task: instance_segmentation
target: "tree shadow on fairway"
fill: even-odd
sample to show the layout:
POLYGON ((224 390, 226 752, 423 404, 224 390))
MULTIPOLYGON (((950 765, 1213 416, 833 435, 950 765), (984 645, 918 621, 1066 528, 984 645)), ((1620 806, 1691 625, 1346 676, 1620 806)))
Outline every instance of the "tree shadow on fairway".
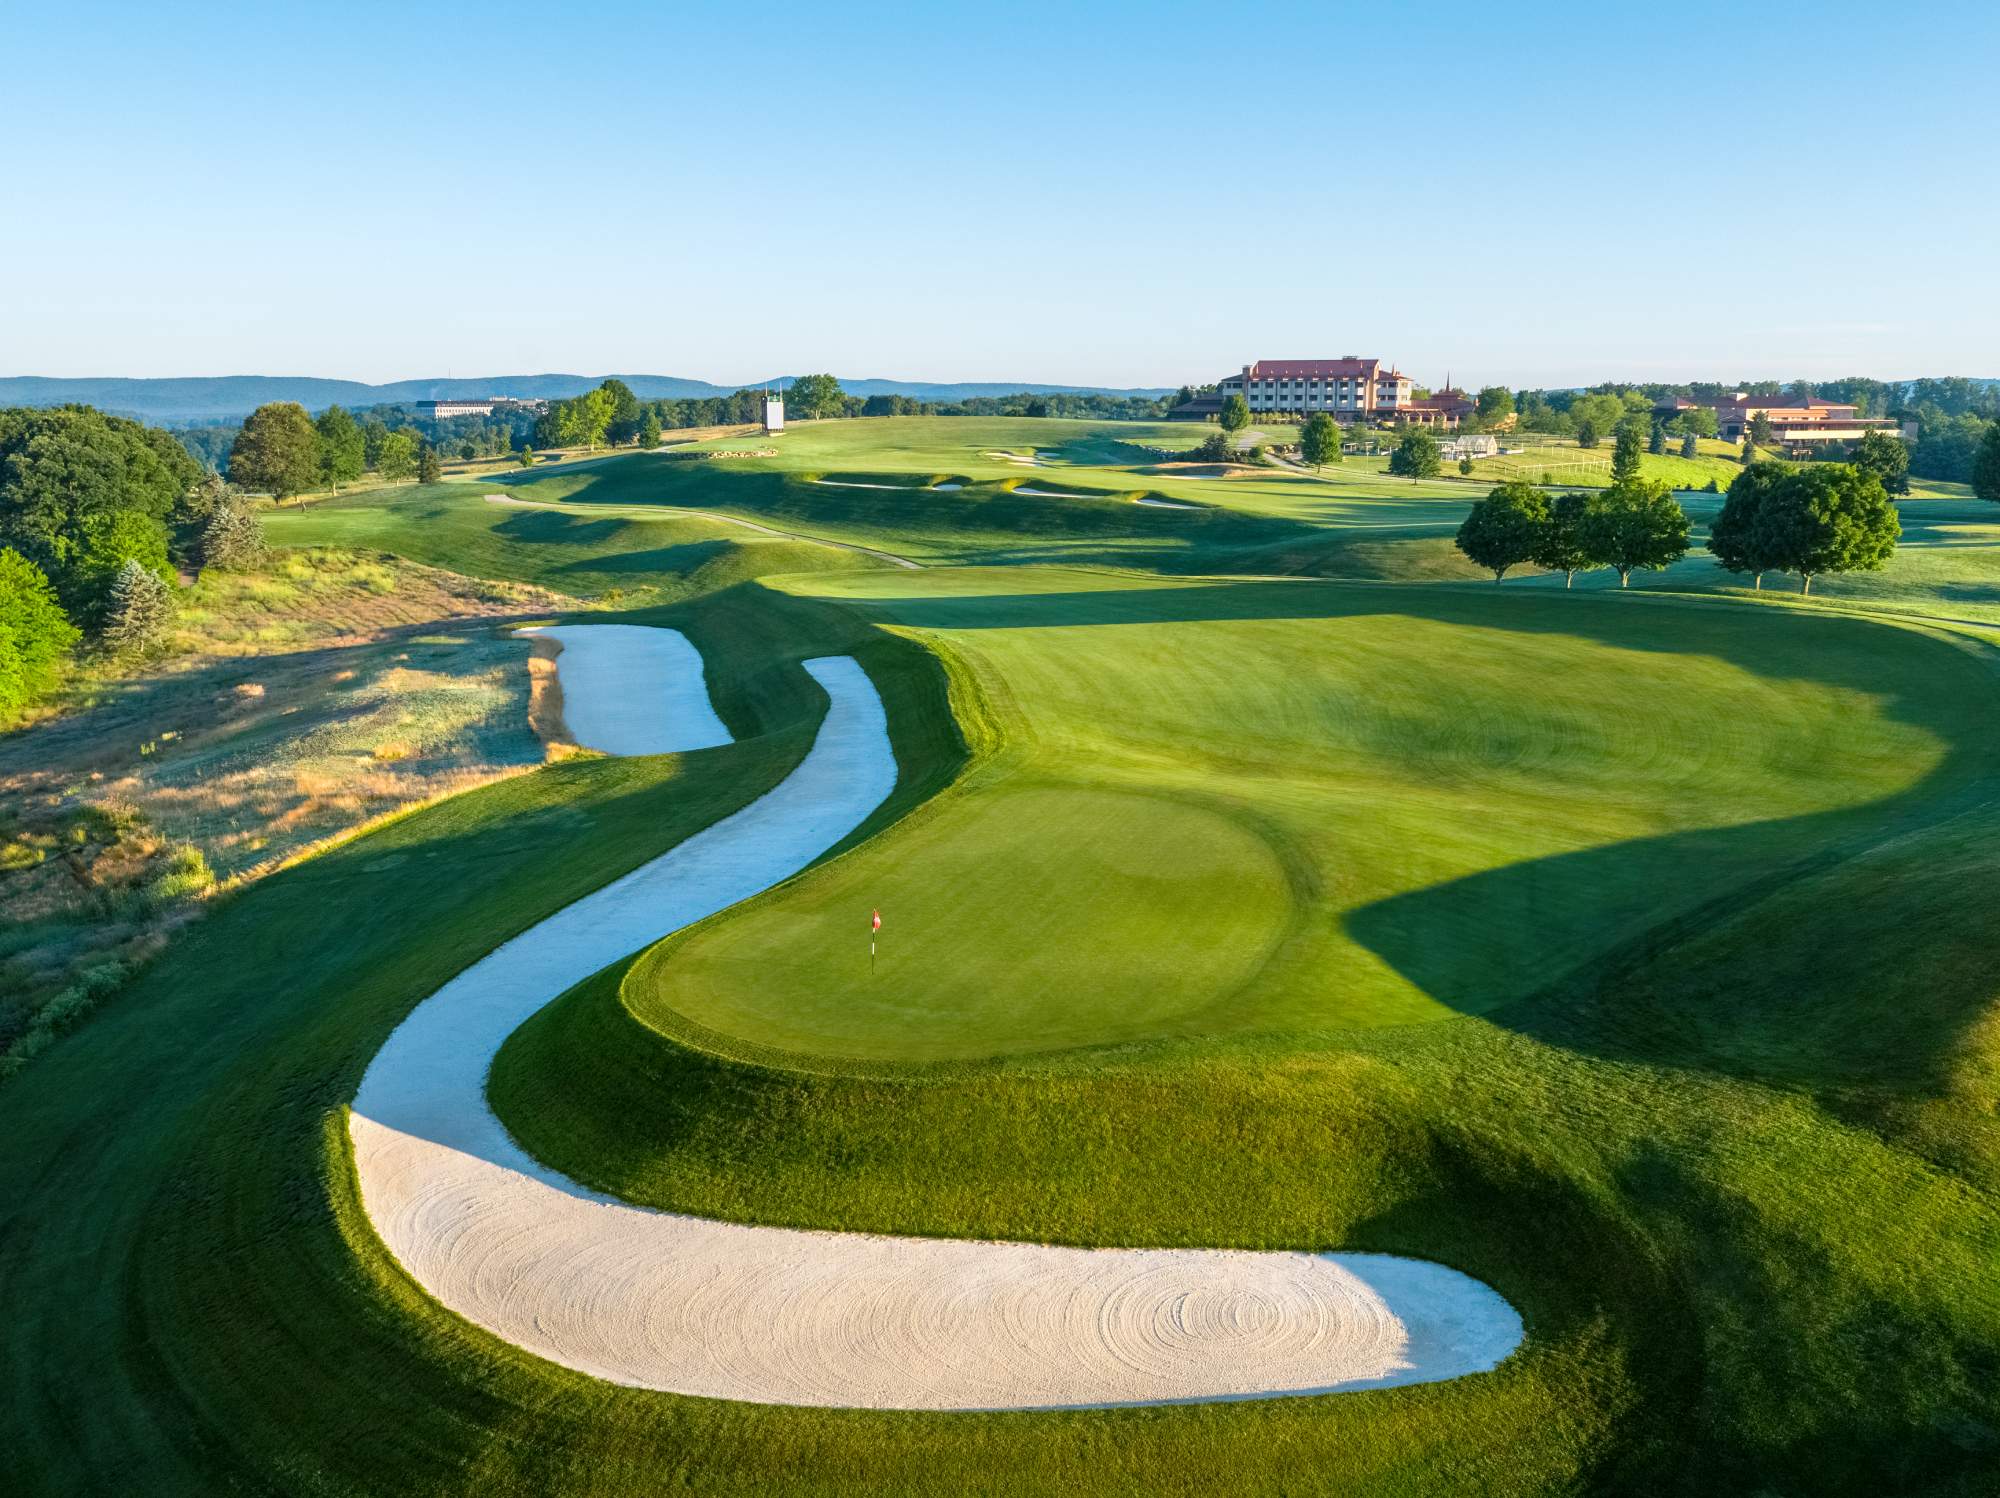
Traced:
MULTIPOLYGON (((1919 782, 1884 800, 1741 825, 1700 828, 1522 861, 1376 901, 1346 917, 1346 932, 1437 1001, 1575 1051, 1834 1088, 1895 1080, 1932 1090, 1945 1085, 1966 1033, 1996 996, 1980 952, 2000 944, 2000 919, 1963 911, 1962 889, 1991 882, 2000 834, 2000 756, 1982 726, 1993 699, 1992 659, 1984 647, 1957 646, 1868 620, 1675 597, 1337 583, 1218 581, 1204 584, 880 599, 861 605, 889 623, 950 631, 1392 616, 1509 634, 1566 635, 1596 646, 1712 658, 1774 683, 1801 683, 1871 699, 1884 719, 1920 728, 1942 745, 1944 755, 1919 782)), ((1630 708, 1642 732, 1646 703, 1630 708)))
MULTIPOLYGON (((1975 1308, 1953 1316, 1939 1280, 1883 1272, 1890 1257, 1919 1256, 1940 1276, 1944 1257, 1962 1272, 1968 1255, 1926 1222, 1902 1241, 1884 1240, 1883 1226, 1898 1217, 1897 1182, 1874 1178, 1863 1160, 1815 1149, 1812 1135, 1781 1135, 1755 1119, 1747 1140, 1717 1128, 1629 1147, 1612 1165, 1620 1201, 1675 1284, 1682 1316, 1693 1313, 1700 1340, 1689 1347, 1705 1372, 1687 1428, 1699 1433, 1677 1451, 1680 1490, 1720 1493, 1770 1491, 1810 1493, 1984 1493, 2000 1460, 2000 1416, 1993 1393, 2000 1364, 1975 1308), (1845 1212, 1772 1213, 1759 1199, 1769 1180, 1741 1173, 1740 1158, 1751 1140, 1776 1172, 1837 1172, 1850 1195, 1845 1212)), ((1967 1231, 1957 1220, 1945 1232, 1967 1231)))

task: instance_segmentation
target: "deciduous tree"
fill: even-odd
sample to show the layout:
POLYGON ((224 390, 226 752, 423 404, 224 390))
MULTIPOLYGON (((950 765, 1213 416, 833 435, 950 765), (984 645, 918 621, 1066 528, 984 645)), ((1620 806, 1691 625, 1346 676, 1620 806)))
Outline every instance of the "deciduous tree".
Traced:
POLYGON ((1408 432, 1391 454, 1387 466, 1390 474, 1417 479, 1435 477, 1441 472, 1441 453, 1436 439, 1429 432, 1420 429, 1408 432))
POLYGON ((1786 465, 1761 461, 1746 468, 1733 479, 1723 507, 1711 525, 1707 548, 1727 571, 1752 575, 1754 588, 1760 590, 1763 573, 1784 567, 1781 543, 1773 523, 1771 497, 1788 471, 1786 465))
POLYGON ((1985 432, 1975 452, 1971 468, 1971 486, 1975 495, 1984 500, 2000 502, 2000 420, 1987 425, 1985 432))
POLYGON ((381 441, 376 470, 384 480, 393 483, 409 478, 416 469, 416 439, 407 431, 393 431, 386 434, 381 441))
POLYGON ((1630 574, 1636 570, 1653 570, 1670 566, 1686 554, 1689 531, 1688 518, 1664 482, 1635 478, 1606 490, 1601 505, 1583 521, 1584 545, 1588 551, 1618 572, 1621 588, 1628 586, 1630 574))
POLYGON ((1776 565, 1801 576, 1801 594, 1809 594, 1813 577, 1828 573, 1879 570, 1893 554, 1901 530, 1896 511, 1875 476, 1846 463, 1814 463, 1785 471, 1762 506, 1780 559, 1776 565))
POLYGON ((203 475, 202 467, 167 433, 81 406, 0 410, 0 545, 12 546, 46 575, 70 616, 82 619, 100 610, 110 577, 129 554, 164 568, 168 549, 166 522, 178 517, 189 493, 203 475))
POLYGON ((823 419, 843 415, 845 408, 845 398, 836 378, 828 372, 798 377, 786 393, 787 410, 805 419, 823 419))
POLYGON ((293 402, 274 402, 258 407, 245 422, 230 452, 229 477, 244 488, 271 493, 281 504, 286 498, 311 490, 322 476, 318 432, 303 407, 293 402))
POLYGON ((1512 392, 1505 386, 1488 386, 1480 389, 1475 399, 1476 416, 1482 424, 1493 424, 1504 421, 1507 417, 1515 413, 1515 402, 1512 392))
POLYGON ((1565 573, 1565 588, 1571 588, 1576 572, 1605 564, 1606 559, 1591 550, 1589 520, 1601 503, 1599 491, 1571 491, 1558 496, 1550 506, 1548 520, 1536 549, 1528 559, 1540 567, 1565 573))
POLYGON ((1475 504, 1456 534, 1457 548, 1473 562, 1491 571, 1497 585, 1510 568, 1531 561, 1544 543, 1551 518, 1547 498, 1537 487, 1519 479, 1503 483, 1475 504))
POLYGON ((1598 429, 1593 419, 1585 418, 1578 423, 1576 431, 1577 444, 1580 448, 1595 449, 1599 443, 1598 429))
POLYGON ((1875 476, 1889 495, 1909 492, 1910 448, 1898 437, 1884 431, 1877 430, 1865 433, 1851 452, 1850 459, 1854 466, 1875 476))
POLYGON ((69 652, 81 635, 62 610, 53 586, 41 569, 14 548, 0 548, 0 714, 12 714, 54 688, 69 652))
POLYGON ((599 388, 609 394, 610 410, 605 432, 606 440, 613 445, 621 445, 635 441, 642 420, 640 402, 624 381, 613 378, 604 381, 599 388))
POLYGON ((1230 394, 1223 402, 1218 418, 1223 432, 1233 433, 1243 430, 1250 424, 1250 413, 1246 399, 1240 394, 1230 394))
POLYGON ((336 494, 340 485, 357 480, 366 469, 366 443, 362 429, 344 408, 334 404, 321 413, 314 423, 319 441, 320 478, 336 494))
POLYGON ((1342 457, 1341 435, 1338 426, 1327 412, 1315 412, 1307 418, 1301 429, 1301 456, 1304 461, 1317 469, 1329 462, 1340 462, 1342 457))

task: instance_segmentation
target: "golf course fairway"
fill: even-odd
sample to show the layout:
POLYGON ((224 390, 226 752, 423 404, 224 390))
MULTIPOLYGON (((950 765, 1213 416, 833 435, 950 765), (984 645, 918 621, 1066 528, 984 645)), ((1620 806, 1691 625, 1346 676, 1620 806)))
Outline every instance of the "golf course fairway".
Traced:
MULTIPOLYGON (((863 821, 895 788, 896 766, 879 697, 852 658, 806 662, 831 704, 807 757, 759 800, 506 943, 452 980, 399 1026, 367 1071, 349 1119, 363 1208, 401 1265, 442 1304, 532 1353, 618 1383, 753 1402, 912 1409, 981 1409, 1169 1402, 1426 1382, 1487 1370, 1519 1345, 1520 1318, 1485 1286, 1441 1266, 1386 1256, 1100 1249, 806 1232, 717 1222, 623 1206, 539 1166, 509 1139, 481 1096, 487 1064, 511 1030, 558 994, 644 943, 786 878, 863 821)), ((699 656, 677 632, 625 626, 554 628, 570 730, 584 747, 661 754, 712 746, 726 731, 707 705, 699 656)))

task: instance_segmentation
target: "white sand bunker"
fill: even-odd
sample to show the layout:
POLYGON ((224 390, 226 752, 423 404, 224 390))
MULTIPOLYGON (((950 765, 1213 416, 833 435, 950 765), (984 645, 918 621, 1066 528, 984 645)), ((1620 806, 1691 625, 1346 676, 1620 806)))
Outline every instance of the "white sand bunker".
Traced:
POLYGON ((606 625, 528 627, 516 632, 554 640, 561 648, 557 669, 564 696, 564 721, 578 745, 621 756, 692 750, 731 743, 731 735, 712 709, 704 681, 700 655, 678 631, 640 626, 606 625))
MULTIPOLYGON (((411 1276, 445 1306, 529 1352, 609 1381, 693 1395, 795 1405, 954 1410, 1238 1399, 1433 1381, 1492 1368, 1521 1342, 1521 1320, 1492 1289, 1440 1265, 1379 1255, 1072 1248, 758 1228, 636 1208, 585 1189, 525 1155, 485 1104, 484 1078, 502 1042, 528 1016, 582 978, 664 935, 786 878, 859 824, 893 789, 896 772, 880 698, 852 658, 807 662, 832 703, 813 747, 792 775, 759 800, 501 946, 414 1009, 369 1066, 349 1119, 362 1203, 377 1232, 411 1276)), ((612 625, 555 630, 568 719, 581 743, 618 752, 662 752, 717 742, 719 725, 702 694, 699 656, 679 634, 612 625)))
POLYGON ((1133 502, 1137 505, 1154 508, 1162 508, 1178 510, 1199 510, 1205 507, 1199 505, 1146 497, 1136 497, 1133 502))

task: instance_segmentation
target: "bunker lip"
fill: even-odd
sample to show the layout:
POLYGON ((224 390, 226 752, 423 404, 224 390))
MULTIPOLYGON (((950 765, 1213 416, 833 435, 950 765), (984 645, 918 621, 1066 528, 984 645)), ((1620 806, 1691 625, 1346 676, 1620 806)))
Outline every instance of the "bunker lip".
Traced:
MULTIPOLYGON (((997 1410, 1246 1400, 1434 1381, 1492 1369, 1522 1342, 1521 1318, 1490 1287, 1439 1264, 1384 1255, 1187 1249, 1096 1249, 757 1227, 635 1207, 587 1189, 525 1154, 486 1104, 485 1077, 512 1030, 576 982, 666 934, 788 878, 864 820, 892 791, 897 774, 881 700, 857 662, 843 656, 805 663, 831 703, 811 750, 787 779, 753 803, 502 945, 415 1008, 369 1065, 348 1118, 361 1201, 376 1232, 414 1280, 446 1307, 525 1351, 611 1382, 689 1395, 774 1404, 890 1409, 997 1410)), ((665 753, 728 742, 703 690, 700 656, 677 632, 630 626, 560 626, 566 713, 579 741, 615 753, 665 753)))

